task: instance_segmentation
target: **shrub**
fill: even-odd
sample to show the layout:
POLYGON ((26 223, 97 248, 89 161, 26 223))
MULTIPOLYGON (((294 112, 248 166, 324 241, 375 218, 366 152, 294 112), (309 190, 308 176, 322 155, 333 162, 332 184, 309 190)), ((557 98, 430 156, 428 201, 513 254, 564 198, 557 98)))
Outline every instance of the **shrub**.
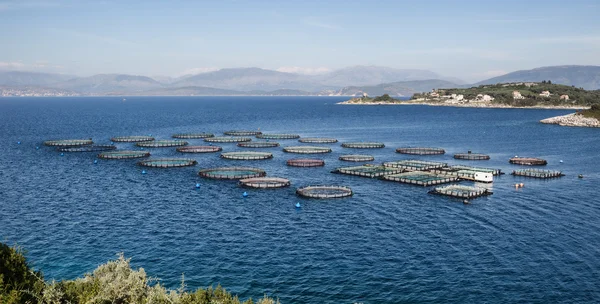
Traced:
POLYGON ((44 283, 41 272, 36 272, 32 270, 25 257, 22 249, 18 247, 11 247, 0 242, 0 303, 4 304, 15 303, 38 303, 38 298, 41 294, 44 287, 44 283))

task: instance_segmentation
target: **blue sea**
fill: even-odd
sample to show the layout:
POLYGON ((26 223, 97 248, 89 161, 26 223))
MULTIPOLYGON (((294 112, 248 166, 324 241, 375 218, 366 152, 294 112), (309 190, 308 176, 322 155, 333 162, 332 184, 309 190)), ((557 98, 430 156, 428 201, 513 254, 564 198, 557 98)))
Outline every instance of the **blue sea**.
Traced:
MULTIPOLYGON (((419 106, 348 106, 334 105, 345 97, 127 97, 99 97, 95 98, 0 98, 0 241, 25 247, 29 261, 49 279, 74 279, 123 252, 135 267, 141 267, 167 287, 178 288, 183 273, 188 290, 220 284, 243 299, 269 294, 285 303, 334 303, 465 302, 507 303, 522 302, 600 302, 600 130, 539 124, 540 119, 572 112, 567 110, 458 108, 419 106), (193 157, 199 162, 195 167, 168 169, 147 169, 145 176, 135 160, 96 160, 96 153, 66 153, 61 157, 59 152, 42 144, 46 139, 93 138, 96 143, 109 143, 112 136, 151 134, 158 139, 167 139, 176 132, 211 132, 218 134, 230 129, 259 129, 265 133, 295 133, 305 137, 336 137, 340 143, 325 145, 334 149, 332 154, 316 156, 325 159, 326 167, 311 168, 286 167, 286 160, 300 155, 286 154, 279 148, 252 150, 273 152, 274 159, 261 161, 238 161, 221 159, 218 153, 180 155, 174 148, 149 149, 154 157, 178 156, 193 157), (375 155, 375 163, 406 159, 419 159, 498 168, 508 173, 520 167, 507 163, 514 155, 546 158, 546 169, 562 170, 565 177, 545 180, 502 175, 490 186, 495 194, 474 200, 466 206, 461 200, 428 194, 429 188, 330 173, 336 167, 354 165, 337 159, 341 154, 364 153, 375 155), (292 187, 272 190, 245 190, 235 182, 203 179, 196 174, 203 167, 245 165, 264 168, 270 176, 290 178, 292 187), (294 192, 297 187, 318 184, 349 185, 356 194, 351 198, 327 200, 300 199, 294 192), (446 155, 412 157, 395 153, 396 148, 404 146, 442 147, 446 155), (342 148, 341 141, 383 141, 385 149, 357 150, 342 148), (451 155, 469 150, 491 155, 490 161, 455 161, 451 155), (525 183, 523 188, 515 190, 514 183, 525 183)), ((221 144, 223 151, 243 151, 234 144, 221 144)), ((282 146, 298 145, 297 140, 279 140, 282 146)), ((119 142, 118 149, 133 149, 133 144, 119 142)), ((190 144, 203 144, 203 140, 189 140, 190 144)))

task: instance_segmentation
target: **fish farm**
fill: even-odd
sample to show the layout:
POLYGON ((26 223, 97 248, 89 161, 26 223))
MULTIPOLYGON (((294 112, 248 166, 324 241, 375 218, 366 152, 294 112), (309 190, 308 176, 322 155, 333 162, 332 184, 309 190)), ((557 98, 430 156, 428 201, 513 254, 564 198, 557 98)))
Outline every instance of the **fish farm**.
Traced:
POLYGON ((131 151, 123 150, 121 151, 115 151, 103 152, 99 154, 98 153, 98 158, 105 159, 129 159, 140 158, 149 157, 151 153, 144 151, 131 151))
POLYGON ((272 153, 266 152, 253 152, 249 151, 247 152, 226 152, 221 154, 221 158, 235 160, 263 160, 273 158, 273 157, 272 153))
POLYGON ((347 143, 342 143, 341 147, 348 148, 363 149, 367 149, 384 148, 385 147, 384 143, 376 142, 345 142, 347 143))
POLYGON ((146 167, 161 168, 171 168, 182 167, 193 166, 197 164, 197 161, 193 159, 177 158, 161 158, 163 159, 158 159, 146 160, 138 162, 138 165, 146 167))
POLYGON ((383 165, 387 167, 400 168, 409 171, 424 171, 443 168, 448 166, 446 163, 438 162, 425 161, 415 160, 401 160, 403 161, 385 162, 383 165))
POLYGON ((287 187, 291 185, 290 180, 284 178, 272 177, 256 177, 258 178, 253 178, 241 179, 239 182, 240 186, 244 187, 265 189, 287 187))
POLYGON ((514 170, 511 175, 520 176, 538 178, 554 178, 564 176, 561 171, 548 170, 532 169, 522 169, 518 170, 514 170))
POLYGON ((89 145, 93 144, 93 141, 90 139, 68 139, 66 140, 49 140, 44 142, 44 145, 48 146, 59 147, 73 147, 89 145))
POLYGON ((532 166, 538 166, 547 165, 547 161, 543 159, 537 158, 518 157, 514 157, 509 159, 509 163, 514 164, 532 166))
POLYGON ((396 149, 397 154, 398 153, 404 154, 419 155, 438 155, 445 154, 445 150, 440 148, 417 147, 416 147, 405 147, 396 149))
POLYGON ((207 142, 226 143, 231 143, 246 142, 250 142, 252 139, 248 137, 239 137, 230 136, 226 137, 214 137, 206 138, 203 140, 207 142))
POLYGON ((403 169, 386 167, 384 166, 378 166, 362 165, 364 166, 344 167, 335 169, 332 173, 337 173, 351 175, 374 178, 392 174, 400 173, 404 171, 403 169))
POLYGON ((151 141, 155 140, 155 138, 150 136, 117 136, 119 137, 115 137, 111 138, 111 141, 116 142, 140 142, 151 141))
POLYGON ((219 168, 213 168, 200 170, 198 173, 201 177, 216 179, 238 180, 258 177, 262 177, 266 176, 266 172, 262 169, 246 167, 221 167, 219 168))
POLYGON ((256 135, 257 138, 266 139, 296 139, 300 138, 300 135, 294 134, 263 134, 265 133, 256 135))
POLYGON ((453 165, 448 168, 451 170, 457 171, 461 170, 478 171, 476 172, 490 173, 495 176, 500 176, 498 175, 505 174, 499 169, 488 168, 480 167, 476 167, 460 165, 453 165))
POLYGON ((278 147, 280 143, 276 142, 259 141, 255 142, 251 141, 252 142, 241 142, 236 145, 240 147, 251 148, 267 148, 278 147))
POLYGON ((331 198, 339 198, 348 197, 353 195, 351 188, 342 186, 305 186, 307 187, 297 188, 296 193, 300 196, 310 198, 326 199, 331 198))
POLYGON ((467 160, 489 160, 490 158, 490 156, 485 154, 477 153, 471 153, 471 151, 468 151, 468 153, 458 153, 454 155, 455 160, 456 159, 467 160))
POLYGON ((185 147, 180 147, 176 149, 178 152, 187 153, 208 153, 222 151, 222 148, 218 146, 183 146, 185 147))
POLYGON ((353 162, 363 162, 374 161, 374 157, 370 155, 362 155, 355 154, 351 155, 343 155, 339 157, 339 160, 353 162))
POLYGON ((428 172, 415 171, 413 172, 407 172, 396 174, 383 176, 383 179, 390 181, 394 181, 402 183, 412 184, 422 186, 430 186, 457 181, 459 177, 452 176, 448 176, 440 175, 428 172))
POLYGON ((180 134, 176 134, 172 135, 173 138, 180 139, 202 139, 211 137, 215 137, 213 133, 178 133, 180 134))
POLYGON ((297 141, 304 143, 315 143, 320 144, 333 143, 337 143, 338 141, 337 139, 333 138, 327 138, 314 137, 310 138, 301 138, 297 141))
POLYGON ((259 131, 243 130, 232 130, 224 132, 224 135, 233 136, 254 136, 262 134, 263 133, 259 131))
POLYGON ((331 153, 332 149, 324 147, 306 146, 293 146, 289 147, 284 147, 283 151, 288 153, 307 154, 309 154, 331 153))
POLYGON ((152 141, 140 142, 136 143, 136 146, 150 148, 172 147, 175 147, 188 145, 188 141, 176 140, 155 140, 157 141, 152 141))
POLYGON ((434 194, 449 196, 459 198, 469 199, 487 195, 491 195, 493 192, 489 191, 488 189, 470 186, 452 185, 442 187, 438 187, 428 192, 434 194))
POLYGON ((289 166, 298 167, 320 167, 325 165, 325 164, 324 160, 318 159, 289 159, 291 160, 287 160, 286 164, 289 166))
POLYGON ((58 148, 59 153, 60 152, 97 152, 115 150, 117 146, 111 145, 90 145, 86 146, 78 146, 72 147, 74 146, 68 147, 58 148))

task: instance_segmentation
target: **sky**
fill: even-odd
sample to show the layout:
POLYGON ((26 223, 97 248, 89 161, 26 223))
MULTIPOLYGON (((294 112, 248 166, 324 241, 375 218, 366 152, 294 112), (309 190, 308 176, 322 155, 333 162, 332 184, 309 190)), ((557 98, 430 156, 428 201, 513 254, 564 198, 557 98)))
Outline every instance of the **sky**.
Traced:
POLYGON ((349 66, 368 65, 428 70, 468 81, 476 81, 518 70, 557 65, 600 65, 600 0, 543 1, 531 0, 492 0, 328 1, 233 1, 136 1, 0 0, 0 70, 21 70, 89 76, 100 73, 120 73, 137 75, 174 77, 232 67, 257 67, 295 73, 318 74, 349 66))

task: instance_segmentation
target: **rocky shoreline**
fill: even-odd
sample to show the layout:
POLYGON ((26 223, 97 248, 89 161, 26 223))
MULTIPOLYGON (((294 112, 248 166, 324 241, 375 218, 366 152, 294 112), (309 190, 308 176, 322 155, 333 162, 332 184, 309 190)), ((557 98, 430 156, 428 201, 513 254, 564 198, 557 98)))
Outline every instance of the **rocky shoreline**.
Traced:
POLYGON ((402 101, 390 103, 391 102, 364 102, 356 101, 351 99, 351 100, 335 103, 341 105, 425 105, 429 106, 452 107, 484 108, 499 108, 504 109, 508 108, 523 109, 563 109, 576 110, 589 109, 589 107, 577 106, 540 106, 522 107, 518 107, 507 105, 502 104, 486 103, 448 103, 426 102, 422 102, 402 101))
POLYGON ((580 114, 574 113, 566 115, 553 117, 541 120, 540 121, 541 123, 550 124, 557 124, 561 126, 586 127, 600 127, 600 121, 595 118, 586 117, 580 114))

